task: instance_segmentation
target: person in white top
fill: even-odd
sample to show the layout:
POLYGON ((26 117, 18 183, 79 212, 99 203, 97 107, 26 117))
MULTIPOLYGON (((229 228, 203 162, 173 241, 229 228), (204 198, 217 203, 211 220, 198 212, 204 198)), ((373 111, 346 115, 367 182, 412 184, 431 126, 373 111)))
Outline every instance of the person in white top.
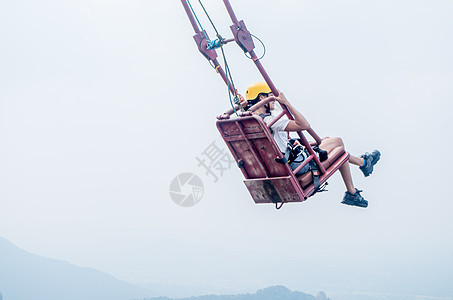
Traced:
MULTIPOLYGON (((253 114, 261 116, 267 125, 276 117, 271 113, 275 108, 275 100, 281 104, 286 106, 294 118, 294 120, 289 120, 286 116, 281 118, 270 127, 272 135, 278 147, 283 154, 286 150, 288 141, 288 132, 296 132, 310 129, 311 126, 304 116, 288 101, 284 94, 280 90, 278 97, 274 96, 272 92, 266 83, 253 83, 246 91, 247 109, 257 103, 266 99, 271 101, 252 112, 253 114)), ((354 187, 349 165, 345 162, 340 168, 341 175, 347 190, 345 193, 342 203, 344 204, 362 207, 368 207, 368 202, 360 194, 361 190, 359 190, 354 187)), ((372 172, 374 166, 380 158, 380 152, 375 149, 371 154, 367 153, 359 157, 350 154, 349 163, 359 166, 365 176, 369 176, 372 172)), ((333 149, 339 146, 344 146, 342 139, 338 137, 327 137, 322 139, 322 143, 318 147, 329 152, 333 149)))

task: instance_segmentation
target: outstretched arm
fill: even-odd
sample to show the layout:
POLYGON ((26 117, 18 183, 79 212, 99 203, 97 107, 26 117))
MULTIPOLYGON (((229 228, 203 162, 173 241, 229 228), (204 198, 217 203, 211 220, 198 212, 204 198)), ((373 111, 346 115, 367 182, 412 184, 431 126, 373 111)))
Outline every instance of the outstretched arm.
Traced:
POLYGON ((285 105, 294 117, 294 120, 290 120, 290 121, 285 129, 286 132, 297 131, 306 130, 310 128, 311 127, 309 123, 305 118, 286 98, 284 94, 280 91, 279 92, 279 96, 274 98, 279 102, 279 103, 285 105))

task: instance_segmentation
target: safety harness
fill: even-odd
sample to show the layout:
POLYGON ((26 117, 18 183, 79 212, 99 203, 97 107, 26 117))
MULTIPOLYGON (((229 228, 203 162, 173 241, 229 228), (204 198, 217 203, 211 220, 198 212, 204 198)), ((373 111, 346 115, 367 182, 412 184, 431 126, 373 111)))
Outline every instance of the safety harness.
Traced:
MULTIPOLYGON (((293 138, 288 140, 287 147, 284 154, 284 158, 275 158, 276 162, 283 165, 287 163, 290 165, 291 169, 295 170, 298 166, 304 162, 310 155, 306 147, 303 146, 300 139, 293 138)), ((325 191, 325 185, 322 189, 319 179, 320 174, 317 166, 315 161, 312 159, 309 163, 300 170, 296 175, 300 175, 304 174, 309 171, 311 171, 315 192, 325 191)), ((326 151, 321 149, 317 146, 313 147, 313 149, 318 155, 321 162, 325 161, 328 155, 326 151)), ((259 115, 264 121, 264 118, 272 115, 269 113, 264 113, 259 115)))

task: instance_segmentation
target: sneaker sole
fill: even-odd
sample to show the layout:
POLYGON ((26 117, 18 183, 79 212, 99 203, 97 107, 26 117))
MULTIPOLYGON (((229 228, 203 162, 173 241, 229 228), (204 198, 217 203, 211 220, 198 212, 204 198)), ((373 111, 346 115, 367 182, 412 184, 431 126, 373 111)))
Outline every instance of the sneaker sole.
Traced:
POLYGON ((356 202, 342 201, 341 203, 346 205, 359 207, 363 208, 367 208, 368 204, 369 203, 363 204, 357 204, 356 202))

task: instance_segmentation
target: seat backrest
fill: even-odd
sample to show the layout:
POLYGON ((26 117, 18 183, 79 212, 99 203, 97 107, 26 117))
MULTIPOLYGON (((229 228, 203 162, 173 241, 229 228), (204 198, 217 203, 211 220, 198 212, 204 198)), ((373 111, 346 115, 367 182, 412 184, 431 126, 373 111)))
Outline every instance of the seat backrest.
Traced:
POLYGON ((290 170, 288 166, 275 162, 275 158, 282 156, 266 125, 260 117, 252 115, 233 119, 225 119, 217 121, 217 126, 223 138, 228 146, 236 161, 241 167, 241 169, 246 179, 270 178, 286 176, 290 175, 290 170))

